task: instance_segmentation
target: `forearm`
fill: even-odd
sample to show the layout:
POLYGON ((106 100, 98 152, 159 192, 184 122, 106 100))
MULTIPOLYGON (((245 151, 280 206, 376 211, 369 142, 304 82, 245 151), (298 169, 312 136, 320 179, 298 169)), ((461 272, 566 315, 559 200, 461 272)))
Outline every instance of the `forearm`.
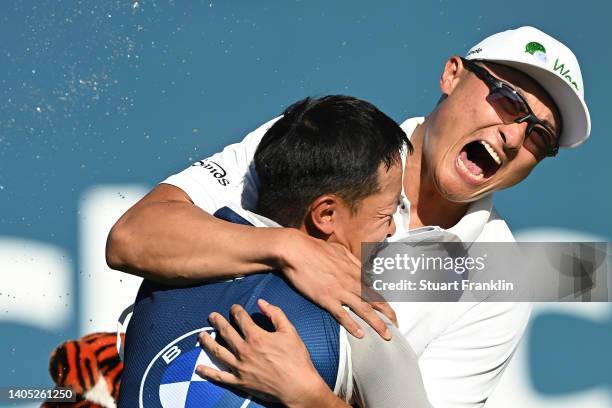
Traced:
POLYGON ((107 242, 107 263, 113 268, 163 283, 186 284, 204 280, 226 278, 277 268, 280 263, 277 254, 279 245, 292 231, 279 228, 255 228, 231 223, 215 218, 189 202, 179 201, 155 202, 141 203, 126 213, 112 229, 107 242))

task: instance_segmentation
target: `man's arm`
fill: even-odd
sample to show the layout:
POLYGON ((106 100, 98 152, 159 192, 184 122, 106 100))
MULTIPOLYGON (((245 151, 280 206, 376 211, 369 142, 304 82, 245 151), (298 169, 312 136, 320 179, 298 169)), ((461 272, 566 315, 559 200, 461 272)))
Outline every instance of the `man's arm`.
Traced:
POLYGON ((254 153, 262 137, 276 119, 266 123, 248 135, 242 142, 228 146, 222 151, 167 179, 124 214, 112 229, 107 240, 106 256, 109 267, 167 284, 182 285, 237 276, 274 269, 281 270, 285 276, 301 293, 326 310, 354 336, 362 337, 362 330, 341 306, 346 305, 360 316, 386 339, 390 336, 384 323, 375 313, 373 307, 393 319, 395 315, 386 302, 371 306, 361 300, 360 262, 344 247, 313 238, 294 229, 280 228, 249 228, 217 219, 210 214, 227 204, 253 209, 257 200, 257 178, 252 163, 254 153))
MULTIPOLYGON (((347 335, 350 347, 352 379, 354 383, 353 401, 359 402, 359 406, 369 408, 430 408, 431 406, 428 400, 419 368, 418 357, 406 340, 389 320, 385 321, 394 337, 389 341, 382 340, 371 328, 364 325, 365 335, 361 340, 347 335)), ((359 323, 362 323, 361 319, 352 313, 352 317, 359 323)))
POLYGON ((211 215, 218 209, 226 205, 254 207, 257 201, 257 180, 252 161, 260 140, 277 119, 272 119, 247 135, 242 142, 227 146, 221 151, 168 178, 124 214, 111 230, 107 241, 106 256, 110 267, 163 283, 178 285, 230 277, 280 267, 282 251, 277 244, 293 236, 295 231, 275 229, 264 231, 254 231, 246 227, 219 220, 211 215))
POLYGON ((212 280, 280 268, 282 264, 280 246, 282 242, 296 238, 300 231, 280 228, 253 228, 223 221, 196 207, 186 193, 172 185, 160 184, 122 216, 112 228, 108 237, 106 250, 107 262, 110 267, 163 283, 170 283, 174 285, 187 284, 207 279, 212 280))
MULTIPOLYGON (((364 318, 379 333, 387 339, 390 335, 384 323, 376 314, 373 308, 360 299, 360 267, 358 262, 344 247, 313 238, 295 229, 285 228, 256 228, 230 223, 216 218, 195 206, 184 192, 177 187, 161 184, 123 215, 111 230, 107 243, 107 262, 111 268, 123 271, 166 284, 183 285, 200 281, 221 279, 274 269, 281 270, 299 291, 332 314, 336 320, 355 336, 362 337, 362 330, 341 306, 346 305, 364 318)), ((377 304, 376 309, 382 309, 388 315, 395 315, 388 305, 377 304)))

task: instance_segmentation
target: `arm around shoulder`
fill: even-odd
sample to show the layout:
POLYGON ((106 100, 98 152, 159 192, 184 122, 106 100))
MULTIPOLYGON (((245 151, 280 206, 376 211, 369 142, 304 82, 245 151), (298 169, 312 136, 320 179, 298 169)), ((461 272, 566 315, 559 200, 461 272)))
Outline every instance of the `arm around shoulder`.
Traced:
POLYGON ((256 175, 251 165, 256 148, 261 138, 274 121, 269 121, 247 135, 243 141, 236 143, 172 176, 156 187, 122 216, 110 231, 107 242, 106 257, 108 265, 112 268, 160 282, 176 285, 236 276, 276 268, 278 264, 279 242, 283 242, 291 232, 278 228, 256 229, 219 220, 211 215, 217 209, 230 203, 239 206, 243 203, 254 207, 256 200, 256 175))
POLYGON ((194 205, 187 194, 179 188, 168 184, 160 184, 125 213, 112 228, 107 239, 106 252, 107 263, 112 268, 160 282, 171 284, 187 284, 205 280, 225 278, 265 270, 275 269, 280 263, 277 255, 279 245, 291 232, 280 228, 255 228, 230 223, 216 218, 194 205))

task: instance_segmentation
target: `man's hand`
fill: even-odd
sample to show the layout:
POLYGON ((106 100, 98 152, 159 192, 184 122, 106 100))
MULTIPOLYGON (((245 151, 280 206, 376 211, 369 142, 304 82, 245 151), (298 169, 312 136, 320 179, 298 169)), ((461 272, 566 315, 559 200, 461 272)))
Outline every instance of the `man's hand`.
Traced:
POLYGON ((206 379, 238 388, 264 400, 279 401, 289 407, 301 408, 330 406, 348 407, 331 392, 312 364, 308 351, 294 328, 281 309, 261 299, 257 302, 260 309, 273 323, 276 332, 269 332, 257 326, 245 310, 240 305, 232 305, 231 312, 243 336, 238 333, 222 315, 213 312, 209 318, 216 331, 228 344, 229 350, 218 343, 205 331, 200 334, 201 345, 213 358, 227 367, 231 372, 220 371, 211 367, 199 365, 196 370, 197 374, 206 379))
MULTIPOLYGON (((367 323, 386 340, 390 339, 391 335, 383 320, 376 314, 375 310, 379 311, 396 324, 395 312, 384 300, 370 304, 363 300, 361 296, 361 263, 351 252, 339 244, 326 242, 309 236, 296 230, 290 238, 283 243, 283 256, 281 260, 282 270, 285 276, 299 292, 327 311, 349 332, 354 336, 359 338, 363 337, 363 331, 360 327, 349 315, 343 306, 347 306, 367 323)), ((373 298, 374 294, 369 297, 373 298)))

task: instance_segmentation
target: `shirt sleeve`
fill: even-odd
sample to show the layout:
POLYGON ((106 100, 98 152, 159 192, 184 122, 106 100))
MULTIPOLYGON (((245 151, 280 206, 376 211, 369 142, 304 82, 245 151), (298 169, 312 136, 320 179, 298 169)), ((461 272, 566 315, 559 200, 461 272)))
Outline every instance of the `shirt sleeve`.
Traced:
MULTIPOLYGON (((419 358, 419 364, 427 393, 432 406, 439 408, 481 408, 493 391, 517 347, 528 321, 531 308, 531 303, 521 303, 501 302, 491 303, 481 302, 471 308, 425 347, 419 358)), ((447 306, 456 306, 459 304, 450 304, 447 306)))
POLYGON ((359 406, 369 408, 400 408, 405 407, 415 408, 430 407, 426 394, 419 369, 417 356, 406 340, 392 323, 381 314, 393 336, 390 341, 383 340, 366 322, 350 311, 351 316, 361 325, 366 335, 360 340, 347 333, 348 342, 350 347, 350 361, 354 385, 352 398, 359 406))
POLYGON ((162 183, 173 185, 183 190, 198 207, 211 214, 221 207, 232 204, 252 211, 256 206, 258 194, 258 181, 253 160, 255 152, 259 143, 266 132, 280 117, 277 117, 265 123, 247 135, 241 142, 229 145, 220 152, 197 162, 181 172, 165 179, 162 183))

